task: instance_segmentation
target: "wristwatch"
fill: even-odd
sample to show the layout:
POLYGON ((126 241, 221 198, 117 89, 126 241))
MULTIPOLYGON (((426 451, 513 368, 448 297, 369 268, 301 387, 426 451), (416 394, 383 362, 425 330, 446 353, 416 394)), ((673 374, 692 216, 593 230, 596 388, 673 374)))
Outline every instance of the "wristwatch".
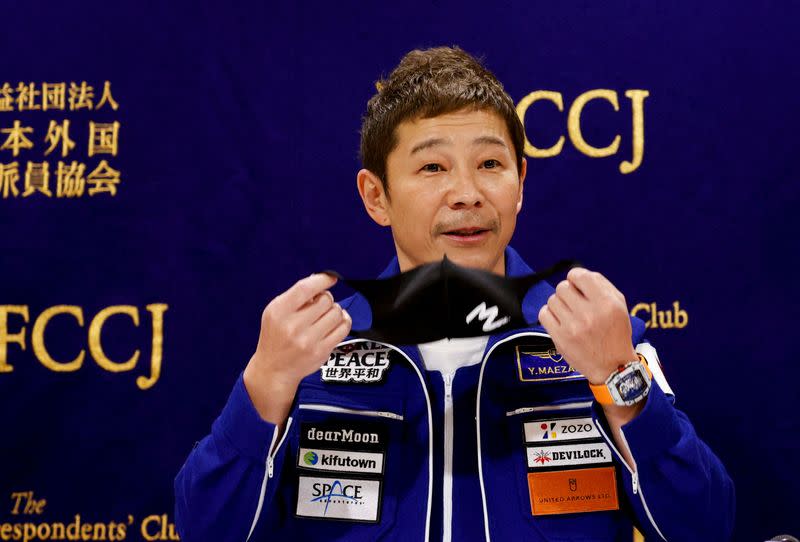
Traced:
POLYGON ((608 405, 631 406, 645 399, 651 389, 652 374, 643 355, 637 353, 638 359, 619 366, 606 380, 603 384, 590 384, 590 388, 596 399, 601 405, 608 405))

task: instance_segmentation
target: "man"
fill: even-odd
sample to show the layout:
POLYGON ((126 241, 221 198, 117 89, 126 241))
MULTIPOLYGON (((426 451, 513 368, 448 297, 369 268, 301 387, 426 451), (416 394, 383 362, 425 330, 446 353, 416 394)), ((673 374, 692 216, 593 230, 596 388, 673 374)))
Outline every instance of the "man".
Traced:
MULTIPOLYGON (((642 341, 643 322, 629 318, 624 296, 601 274, 576 267, 555 288, 539 282, 521 304, 528 321, 542 325, 489 336, 405 346, 346 339, 351 330, 369 327, 369 305, 359 294, 337 305, 328 290, 336 280, 322 273, 306 277, 269 303, 263 312, 258 345, 210 434, 194 450, 176 479, 177 523, 183 540, 538 540, 629 541, 643 533, 646 540, 726 540, 731 534, 734 506, 733 485, 720 462, 695 433, 686 416, 674 408, 653 347, 642 341)), ((526 162, 522 155, 524 133, 512 101, 492 74, 459 48, 438 48, 408 53, 369 102, 362 126, 361 152, 364 168, 357 173, 357 185, 366 210, 377 224, 391 227, 397 256, 381 276, 388 277, 443 259, 508 277, 532 273, 509 244, 523 200, 526 162)), ((486 306, 474 312, 487 331, 495 316, 486 306)))

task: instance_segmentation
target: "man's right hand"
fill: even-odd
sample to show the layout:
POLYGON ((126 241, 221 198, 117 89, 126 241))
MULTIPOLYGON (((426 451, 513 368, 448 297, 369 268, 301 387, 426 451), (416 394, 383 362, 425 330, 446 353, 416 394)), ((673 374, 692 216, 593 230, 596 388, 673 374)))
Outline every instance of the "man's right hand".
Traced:
POLYGON ((314 274, 299 281, 268 304, 262 313, 260 335, 256 350, 245 369, 243 377, 245 386, 256 409, 264 420, 280 426, 286 420, 299 383, 303 378, 316 371, 325 363, 334 347, 346 337, 350 330, 352 322, 348 313, 335 303, 332 294, 328 291, 336 282, 337 278, 324 274, 314 274))

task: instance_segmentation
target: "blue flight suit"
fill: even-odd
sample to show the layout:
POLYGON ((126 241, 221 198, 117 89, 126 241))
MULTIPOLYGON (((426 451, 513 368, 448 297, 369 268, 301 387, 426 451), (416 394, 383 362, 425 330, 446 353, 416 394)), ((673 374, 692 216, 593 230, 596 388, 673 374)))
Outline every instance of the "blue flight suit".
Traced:
MULTIPOLYGON (((696 434, 688 418, 673 406, 674 398, 655 382, 640 415, 623 427, 624 439, 636 464, 635 473, 623 462, 585 379, 556 356, 547 356, 549 338, 542 327, 532 327, 490 336, 482 363, 459 369, 447 386, 439 373, 425 371, 417 346, 396 346, 349 339, 342 343, 342 352, 361 351, 364 366, 347 367, 362 381, 333 382, 325 378, 325 367, 302 380, 282 436, 278 427, 259 418, 240 377, 210 434, 193 450, 175 480, 177 528, 183 540, 225 542, 290 540, 507 541, 632 541, 634 525, 651 541, 728 540, 734 527, 734 486, 722 463, 696 434), (391 359, 378 381, 365 382, 362 377, 375 376, 376 355, 366 347, 378 348, 391 359), (584 490, 587 471, 608 481, 599 492, 584 490), (445 401, 451 401, 450 442, 445 450, 445 401), (444 498, 443 476, 452 476, 452 497, 444 498), (567 501, 598 510, 569 512, 567 501), (619 503, 617 510, 601 510, 608 498, 619 503), (561 433, 559 427, 586 435, 561 433), (453 517, 449 527, 442 524, 446 516, 453 517)), ((523 314, 532 322, 554 289, 544 281, 534 286, 523 301, 523 314)), ((357 294, 341 303, 352 317, 354 330, 367 327, 369 308, 364 298, 357 294)), ((506 275, 515 276, 533 272, 510 246, 506 251, 506 275)), ((651 348, 643 339, 644 322, 632 317, 632 343, 651 348)), ((400 272, 396 258, 380 277, 400 272)))

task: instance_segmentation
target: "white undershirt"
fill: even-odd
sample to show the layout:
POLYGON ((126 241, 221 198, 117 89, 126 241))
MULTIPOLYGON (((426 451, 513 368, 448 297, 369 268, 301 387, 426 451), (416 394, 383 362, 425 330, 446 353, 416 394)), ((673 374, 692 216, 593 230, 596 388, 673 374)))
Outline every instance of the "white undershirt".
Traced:
POLYGON ((442 493, 443 491, 443 531, 442 542, 452 542, 452 506, 453 484, 453 443, 454 403, 452 395, 452 388, 454 376, 459 368, 475 365, 481 362, 489 337, 484 336, 466 338, 448 339, 425 343, 418 345, 425 367, 429 371, 435 371, 440 372, 444 383, 444 402, 443 409, 444 413, 443 436, 444 447, 442 493))
POLYGON ((474 365, 481 361, 489 336, 468 337, 470 338, 443 339, 418 345, 426 370, 437 371, 443 374, 455 373, 458 368, 474 365))

